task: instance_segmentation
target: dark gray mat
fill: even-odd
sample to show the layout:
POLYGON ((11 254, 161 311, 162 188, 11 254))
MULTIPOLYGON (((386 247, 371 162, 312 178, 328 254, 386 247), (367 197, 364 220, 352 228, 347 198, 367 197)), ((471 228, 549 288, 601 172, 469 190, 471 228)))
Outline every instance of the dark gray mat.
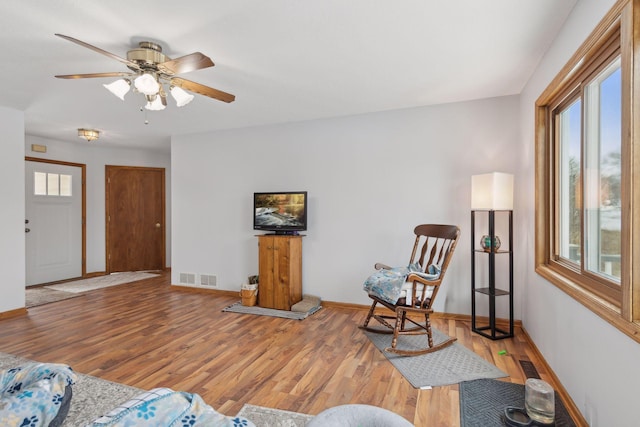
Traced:
MULTIPOLYGON (((478 380, 462 382, 459 386, 460 412, 461 427, 482 427, 505 426, 503 419, 504 409, 509 406, 524 408, 524 385, 489 379, 480 379, 478 380)), ((575 426, 564 405, 560 399, 555 398, 555 427, 571 427, 575 426)))
POLYGON ((259 315, 284 318, 298 320, 302 320, 320 310, 323 307, 317 306, 312 308, 307 312, 298 312, 265 308, 257 306, 244 306, 239 302, 226 307, 221 311, 226 312, 231 312, 235 313, 259 315))
MULTIPOLYGON (((391 346, 392 334, 378 334, 366 331, 366 335, 373 343, 415 388, 424 388, 454 384, 466 381, 482 378, 500 378, 508 375, 499 369, 459 343, 455 343, 433 353, 417 356, 402 356, 384 351, 384 348, 391 346)), ((427 347, 428 343, 426 335, 419 335, 415 336, 400 336, 398 342, 398 348, 416 349, 427 347)), ((439 343, 446 340, 447 336, 434 328, 433 333, 434 343, 439 343)))

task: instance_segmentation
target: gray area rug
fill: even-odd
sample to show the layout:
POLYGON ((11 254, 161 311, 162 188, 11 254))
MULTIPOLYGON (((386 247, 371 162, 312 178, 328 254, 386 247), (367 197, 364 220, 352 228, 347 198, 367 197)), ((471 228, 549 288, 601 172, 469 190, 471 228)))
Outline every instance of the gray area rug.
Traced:
POLYGON ((60 291, 75 293, 79 293, 114 286, 146 279, 159 276, 156 274, 145 272, 122 272, 120 273, 113 273, 109 275, 102 276, 47 286, 44 288, 60 291))
MULTIPOLYGON (((78 373, 78 381, 72 386, 73 394, 69 411, 65 421, 61 426, 68 427, 79 427, 87 425, 95 419, 102 415, 143 391, 137 388, 104 380, 91 376, 78 373)), ((0 369, 6 369, 18 366, 22 364, 32 362, 31 360, 4 353, 0 353, 0 369)))
MULTIPOLYGON (((459 388, 460 410, 461 427, 481 427, 504 426, 503 417, 504 410, 508 405, 524 409, 524 385, 489 379, 481 379, 461 383, 459 388)), ((575 427, 574 423, 561 400, 556 397, 555 402, 555 427, 575 427)))
POLYGON ((26 301, 25 306, 28 308, 46 304, 63 300, 80 296, 83 294, 79 293, 74 293, 50 289, 43 287, 36 288, 27 288, 25 293, 26 301))
MULTIPOLYGON (((436 352, 417 356, 402 356, 384 351, 385 348, 390 347, 393 334, 379 334, 365 331, 366 335, 373 343, 402 374, 415 388, 427 388, 455 384, 465 381, 484 378, 494 378, 507 377, 505 373, 473 352, 457 342, 436 352)), ((428 347, 427 335, 417 335, 415 336, 400 336, 398 340, 398 348, 416 349, 428 347)), ((447 336, 433 327, 433 339, 436 344, 446 340, 447 336)))
MULTIPOLYGON (((61 427, 83 427, 90 423, 97 418, 105 414, 144 391, 137 388, 82 374, 76 372, 79 380, 72 386, 73 394, 68 414, 61 427)), ((304 427, 313 416, 298 413, 245 404, 237 415, 242 416, 254 422, 257 427, 304 427)), ((32 360, 0 352, 0 370, 8 369, 27 363, 32 363, 32 360)))
POLYGON ((304 427, 314 416, 299 413, 245 404, 237 415, 248 419, 254 423, 257 427, 304 427))
POLYGON ((223 309, 222 312, 228 312, 259 315, 284 318, 291 319, 300 320, 304 319, 313 314, 322 308, 320 305, 312 308, 306 312, 298 312, 265 308, 257 306, 243 306, 239 301, 223 309))

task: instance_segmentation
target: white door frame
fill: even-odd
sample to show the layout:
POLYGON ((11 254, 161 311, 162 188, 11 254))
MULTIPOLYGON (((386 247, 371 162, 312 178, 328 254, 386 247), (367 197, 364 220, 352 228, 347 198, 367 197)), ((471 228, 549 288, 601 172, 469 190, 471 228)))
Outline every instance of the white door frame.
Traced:
MULTIPOLYGON (((77 167, 81 169, 81 220, 82 218, 81 231, 82 238, 81 247, 81 273, 82 277, 86 277, 86 164, 76 163, 46 159, 31 157, 25 157, 25 161, 46 163, 66 166, 77 167)), ((25 228, 28 228, 28 224, 25 224, 25 228)))

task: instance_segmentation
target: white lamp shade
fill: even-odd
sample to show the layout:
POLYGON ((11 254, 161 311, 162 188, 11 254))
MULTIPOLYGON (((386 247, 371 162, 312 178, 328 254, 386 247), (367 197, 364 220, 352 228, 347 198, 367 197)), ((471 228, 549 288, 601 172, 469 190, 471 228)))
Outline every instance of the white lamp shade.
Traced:
POLYGON ((471 210, 513 210, 513 175, 504 173, 494 172, 492 173, 472 176, 471 196, 471 210))
POLYGON ((152 101, 148 101, 146 105, 145 106, 146 109, 154 111, 164 110, 166 106, 162 103, 161 98, 160 96, 156 96, 154 100, 152 101))
POLYGON ((171 87, 170 92, 175 100, 178 107, 184 106, 190 102, 194 99, 194 95, 190 94, 182 89, 174 86, 175 87, 171 87))
POLYGON ((130 82, 125 79, 120 79, 108 84, 103 84, 103 86, 113 94, 122 100, 124 100, 124 96, 130 89, 130 82))
POLYGON ((138 77, 134 80, 134 84, 137 90, 142 93, 146 95, 154 95, 158 93, 159 89, 159 84, 155 78, 151 75, 145 73, 138 77))

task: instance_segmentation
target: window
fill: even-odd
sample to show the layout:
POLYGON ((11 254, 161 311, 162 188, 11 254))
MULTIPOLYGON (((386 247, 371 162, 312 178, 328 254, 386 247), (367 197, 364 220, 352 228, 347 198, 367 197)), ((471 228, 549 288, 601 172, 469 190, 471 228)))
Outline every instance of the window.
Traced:
POLYGON ((551 257, 559 270, 566 269, 577 272, 582 276, 591 278, 584 285, 616 305, 620 303, 621 247, 621 196, 620 192, 621 174, 621 74, 619 48, 619 33, 615 32, 611 41, 616 46, 611 55, 599 56, 582 75, 569 95, 560 91, 557 103, 550 103, 550 119, 553 130, 548 141, 555 156, 551 166, 553 185, 549 190, 555 195, 552 210, 553 217, 551 257))
POLYGON ((640 230, 640 221, 631 214, 640 207, 640 191, 631 184, 640 181, 640 161, 633 159, 633 152, 640 153, 640 137, 634 138, 634 130, 637 126, 640 101, 633 98, 634 76, 640 74, 640 64, 633 65, 633 51, 640 47, 640 37, 633 32, 633 21, 639 22, 640 12, 631 0, 620 0, 616 4, 536 102, 536 271, 541 275, 627 334, 640 342, 640 284, 633 280, 634 268, 640 274, 639 256, 640 242, 633 239, 640 230))
POLYGON ((34 195, 59 196, 67 197, 72 196, 72 175, 38 172, 34 172, 34 195))

